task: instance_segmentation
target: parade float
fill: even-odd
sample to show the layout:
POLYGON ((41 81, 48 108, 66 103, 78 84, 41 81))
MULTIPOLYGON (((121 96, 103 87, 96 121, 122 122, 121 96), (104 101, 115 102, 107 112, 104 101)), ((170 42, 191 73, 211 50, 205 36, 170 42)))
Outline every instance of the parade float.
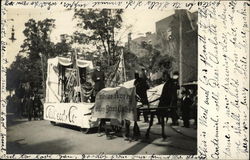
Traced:
POLYGON ((59 123, 71 125, 79 127, 83 129, 89 129, 98 126, 100 118, 107 118, 112 119, 112 122, 121 121, 125 119, 134 121, 136 116, 136 111, 135 88, 133 85, 133 80, 126 82, 123 57, 121 53, 120 59, 117 65, 115 77, 111 78, 112 84, 106 86, 113 86, 102 89, 93 100, 92 93, 94 84, 90 82, 91 80, 91 74, 93 70, 93 62, 75 58, 78 56, 71 55, 71 57, 57 57, 48 59, 47 67, 46 94, 44 106, 44 119, 50 121, 52 124, 59 123))
POLYGON ((91 85, 89 75, 93 68, 92 60, 90 61, 69 57, 56 57, 54 58, 48 59, 47 68, 46 90, 46 94, 44 106, 44 119, 52 122, 52 124, 59 123, 67 124, 80 127, 81 128, 90 128, 98 126, 98 119, 91 116, 91 109, 93 108, 94 104, 91 98, 92 89, 91 85))

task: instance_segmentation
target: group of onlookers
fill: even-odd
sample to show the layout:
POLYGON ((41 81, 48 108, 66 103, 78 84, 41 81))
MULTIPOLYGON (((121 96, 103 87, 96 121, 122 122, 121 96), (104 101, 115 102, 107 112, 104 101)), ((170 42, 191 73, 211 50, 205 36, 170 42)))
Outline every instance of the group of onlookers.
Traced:
POLYGON ((17 118, 28 118, 29 121, 33 119, 36 120, 41 119, 39 120, 43 119, 43 108, 41 99, 42 97, 41 95, 31 92, 24 95, 22 96, 24 97, 18 97, 15 93, 13 96, 9 96, 7 99, 7 108, 8 108, 7 112, 12 112, 16 114, 17 118))

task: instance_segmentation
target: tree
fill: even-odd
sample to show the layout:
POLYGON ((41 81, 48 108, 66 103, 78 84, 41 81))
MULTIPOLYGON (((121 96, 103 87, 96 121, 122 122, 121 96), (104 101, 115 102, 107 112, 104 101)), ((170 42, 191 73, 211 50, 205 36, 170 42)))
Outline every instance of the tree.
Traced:
POLYGON ((159 70, 163 73, 169 73, 172 69, 172 64, 174 60, 174 58, 166 54, 162 54, 160 50, 162 49, 158 46, 158 47, 153 46, 153 45, 148 43, 144 41, 142 41, 141 46, 142 48, 147 50, 150 53, 146 56, 140 57, 138 59, 138 64, 143 67, 146 68, 150 72, 160 71, 159 70))
POLYGON ((7 70, 6 77, 7 84, 6 85, 6 90, 10 92, 10 93, 16 89, 17 88, 18 88, 20 83, 21 79, 20 79, 22 75, 20 71, 18 70, 16 70, 12 68, 8 68, 7 70))
POLYGON ((75 11, 74 18, 78 20, 77 26, 82 29, 81 32, 75 32, 74 38, 78 43, 83 44, 90 44, 96 47, 95 53, 99 53, 99 58, 102 62, 102 68, 104 69, 107 79, 112 79, 112 74, 117 66, 117 64, 119 61, 119 56, 121 52, 119 44, 120 40, 115 40, 119 38, 117 38, 117 30, 121 29, 122 19, 121 14, 122 16, 123 10, 121 9, 80 9, 75 11))
POLYGON ((69 53, 72 49, 70 43, 71 42, 67 42, 67 38, 70 37, 70 36, 66 34, 62 34, 61 37, 61 42, 58 42, 55 46, 55 51, 56 55, 63 55, 61 56, 68 54, 68 51, 69 53))
POLYGON ((21 45, 21 49, 19 53, 16 57, 16 60, 13 62, 8 70, 7 77, 7 90, 11 91, 14 90, 17 92, 22 88, 22 84, 26 83, 30 83, 31 88, 36 89, 41 88, 46 86, 42 86, 42 75, 43 77, 42 71, 41 58, 38 53, 41 53, 43 58, 42 61, 44 68, 43 68, 46 74, 46 68, 47 58, 56 56, 54 44, 50 40, 50 34, 55 25, 54 24, 55 19, 46 19, 41 21, 37 21, 37 22, 33 19, 29 19, 25 24, 25 28, 23 32, 25 37, 23 44, 21 45))
POLYGON ((107 61, 107 65, 110 66, 115 64, 116 62, 115 60, 117 55, 116 51, 117 51, 118 42, 115 41, 115 29, 120 29, 121 27, 122 20, 121 15, 124 11, 121 9, 91 9, 85 10, 87 9, 80 9, 75 11, 74 17, 81 21, 79 21, 78 26, 85 30, 86 30, 90 31, 87 36, 89 41, 91 41, 95 44, 99 44, 100 43, 104 52, 103 53, 104 60, 107 61))
POLYGON ((31 84, 31 88, 41 88, 42 86, 42 82, 41 63, 39 59, 35 61, 30 59, 27 57, 23 57, 17 54, 16 59, 11 65, 9 69, 7 69, 7 76, 6 74, 7 81, 7 89, 8 91, 12 91, 14 90, 16 91, 22 88, 22 84, 27 83, 31 84))
POLYGON ((124 59, 126 71, 127 79, 129 80, 134 79, 134 74, 135 70, 138 70, 138 57, 133 53, 128 50, 128 48, 125 48, 124 51, 124 59))
POLYGON ((27 53, 30 59, 36 60, 40 58, 39 56, 39 52, 40 53, 47 58, 56 56, 55 55, 54 50, 54 45, 50 40, 50 34, 53 28, 55 27, 54 22, 56 20, 52 19, 46 19, 42 21, 37 21, 37 22, 33 19, 29 19, 28 22, 25 23, 25 28, 23 32, 24 36, 26 37, 22 45, 21 46, 22 50, 19 52, 23 53, 27 53))

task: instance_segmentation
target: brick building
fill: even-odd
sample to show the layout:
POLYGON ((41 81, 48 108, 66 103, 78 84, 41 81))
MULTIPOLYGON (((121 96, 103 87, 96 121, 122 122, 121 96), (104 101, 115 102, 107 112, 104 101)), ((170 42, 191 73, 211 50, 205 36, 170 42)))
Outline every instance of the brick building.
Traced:
POLYGON ((161 50, 161 54, 167 54, 173 57, 175 61, 171 70, 180 72, 181 83, 185 83, 195 81, 197 81, 198 53, 197 29, 198 12, 191 13, 185 10, 176 10, 174 14, 161 20, 156 23, 156 33, 159 45, 161 50), (182 44, 180 49, 180 38, 182 44))
POLYGON ((172 71, 180 71, 180 80, 181 84, 189 82, 197 81, 198 54, 197 27, 198 12, 194 12, 192 13, 186 10, 175 10, 174 14, 156 22, 156 33, 147 32, 145 36, 143 36, 133 39, 131 38, 131 34, 128 35, 128 43, 125 44, 129 49, 132 52, 138 57, 150 57, 150 50, 144 48, 143 43, 150 44, 156 50, 160 51, 160 54, 164 55, 168 55, 174 59, 174 61, 172 64, 172 71))
POLYGON ((148 56, 150 53, 151 52, 143 47, 143 43, 152 44, 150 45, 156 46, 158 44, 158 40, 156 34, 154 33, 148 32, 144 34, 146 35, 145 36, 141 36, 132 40, 131 36, 133 35, 131 34, 127 35, 129 36, 128 39, 129 39, 127 44, 126 42, 126 44, 129 48, 129 50, 133 52, 133 53, 139 57, 148 56))

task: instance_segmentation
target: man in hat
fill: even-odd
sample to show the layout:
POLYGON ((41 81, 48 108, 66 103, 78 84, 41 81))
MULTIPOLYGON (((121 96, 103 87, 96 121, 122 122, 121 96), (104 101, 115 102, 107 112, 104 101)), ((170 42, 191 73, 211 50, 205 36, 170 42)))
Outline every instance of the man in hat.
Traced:
POLYGON ((94 86, 95 95, 102 89, 105 87, 105 82, 104 84, 105 80, 105 76, 103 71, 101 71, 101 64, 102 63, 98 62, 97 61, 96 68, 93 73, 92 75, 92 79, 94 82, 95 83, 94 86))
POLYGON ((181 109, 182 113, 182 118, 184 123, 183 127, 189 128, 190 122, 189 124, 190 115, 189 117, 190 113, 190 108, 192 104, 192 102, 190 98, 190 93, 188 89, 186 89, 182 91, 181 109))
POLYGON ((27 94, 27 99, 26 106, 28 114, 28 120, 31 121, 34 113, 34 94, 35 93, 31 92, 27 94))
MULTIPOLYGON (((94 85, 94 98, 95 98, 97 93, 102 89, 105 87, 104 80, 105 82, 105 76, 103 71, 101 71, 101 63, 99 62, 96 63, 96 68, 93 73, 92 75, 92 79, 95 84, 94 85)), ((107 121, 108 121, 111 119, 103 118, 101 120, 100 118, 100 123, 98 129, 98 133, 100 133, 102 129, 105 129, 106 136, 108 137, 109 134, 107 129, 105 128, 106 122, 107 121)))
POLYGON ((171 91, 170 92, 172 93, 171 100, 170 109, 171 107, 171 117, 173 122, 172 125, 178 125, 178 121, 179 117, 177 113, 177 105, 178 95, 177 91, 179 88, 178 79, 179 81, 179 74, 176 70, 173 74, 172 78, 170 82, 171 88, 170 86, 171 90, 170 88, 171 91))
MULTIPOLYGON (((136 94, 140 97, 137 97, 141 100, 139 100, 142 104, 142 105, 147 107, 148 109, 149 105, 147 94, 147 90, 149 89, 149 86, 146 81, 146 78, 145 78, 143 73, 141 72, 140 74, 136 73, 135 74, 135 78, 134 85, 136 88, 136 94)), ((148 112, 147 114, 145 110, 143 113, 145 123, 146 122, 148 122, 148 112)))

